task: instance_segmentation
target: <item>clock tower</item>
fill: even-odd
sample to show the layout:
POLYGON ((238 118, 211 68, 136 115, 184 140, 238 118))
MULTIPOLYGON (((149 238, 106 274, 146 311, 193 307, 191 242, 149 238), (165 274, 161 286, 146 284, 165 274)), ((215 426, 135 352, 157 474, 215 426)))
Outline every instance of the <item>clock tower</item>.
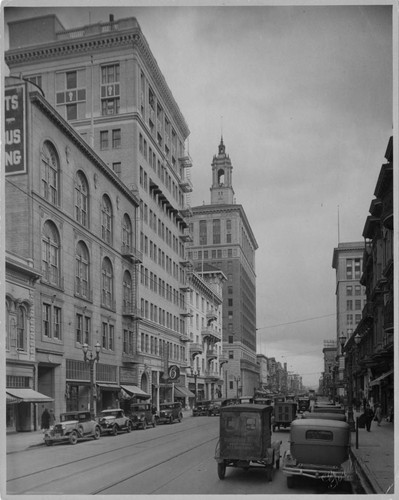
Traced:
POLYGON ((225 147, 223 143, 223 137, 221 137, 221 141, 218 150, 218 154, 213 157, 212 165, 212 187, 210 188, 211 194, 211 204, 234 204, 234 191, 232 185, 232 169, 233 169, 230 158, 225 152, 225 147))

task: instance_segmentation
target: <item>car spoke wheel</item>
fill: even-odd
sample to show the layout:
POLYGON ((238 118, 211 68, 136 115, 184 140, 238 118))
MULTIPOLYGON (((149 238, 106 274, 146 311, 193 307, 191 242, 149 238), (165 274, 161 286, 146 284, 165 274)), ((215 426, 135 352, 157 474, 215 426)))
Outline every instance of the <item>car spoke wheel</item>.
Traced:
POLYGON ((46 446, 52 446, 53 444, 53 442, 49 439, 45 439, 45 442, 46 446))
POLYGON ((101 433, 101 431, 99 427, 97 426, 95 427, 94 436, 93 436, 95 440, 96 440, 100 439, 101 433))
POLYGON ((70 444, 75 445, 77 443, 78 439, 78 435, 76 431, 72 431, 72 432, 69 437, 69 440, 70 444))
POLYGON ((225 477, 226 470, 226 466, 224 462, 222 463, 218 463, 218 465, 217 470, 219 479, 223 480, 225 477))
POLYGON ((112 435, 115 436, 118 434, 118 430, 116 425, 115 424, 112 428, 112 435))
POLYGON ((127 433, 130 433, 132 430, 132 425, 130 421, 129 421, 126 426, 127 433))
POLYGON ((142 426, 142 427, 144 431, 147 427, 147 423, 145 419, 144 420, 142 426))
POLYGON ((171 415, 169 419, 169 424, 172 424, 173 422, 173 418, 171 415))

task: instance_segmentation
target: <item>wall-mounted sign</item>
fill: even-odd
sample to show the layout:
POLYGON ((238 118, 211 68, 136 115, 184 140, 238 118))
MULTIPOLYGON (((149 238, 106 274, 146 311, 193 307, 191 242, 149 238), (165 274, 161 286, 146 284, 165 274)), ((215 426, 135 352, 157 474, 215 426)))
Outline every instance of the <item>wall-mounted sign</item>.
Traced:
POLYGON ((25 85, 19 85, 14 87, 7 87, 5 90, 5 175, 25 174, 27 170, 26 157, 25 110, 25 85))
POLYGON ((168 369, 168 374, 169 380, 174 381, 175 381, 179 378, 180 374, 180 370, 178 366, 176 365, 171 365, 168 369))

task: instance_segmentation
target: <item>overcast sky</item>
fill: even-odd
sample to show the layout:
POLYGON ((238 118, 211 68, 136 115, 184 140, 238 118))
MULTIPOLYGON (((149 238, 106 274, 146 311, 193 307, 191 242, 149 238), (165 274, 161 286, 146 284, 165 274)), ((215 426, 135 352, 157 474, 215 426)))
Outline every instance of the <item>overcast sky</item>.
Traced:
MULTIPOLYGON (((392 127, 392 19, 390 6, 376 5, 291 6, 251 5, 194 7, 180 3, 178 7, 136 7, 137 3, 124 1, 131 7, 116 7, 122 3, 113 2, 113 7, 98 7, 98 3, 78 2, 83 8, 17 8, 5 13, 7 20, 54 12, 67 29, 109 19, 111 13, 115 18, 136 17, 164 76, 190 128, 189 151, 193 161, 191 176, 194 187, 190 202, 193 206, 210 202, 212 156, 217 153, 222 131, 225 145, 233 165, 233 184, 237 203, 243 206, 259 246, 256 255, 258 351, 288 364, 288 369, 301 374, 305 384, 316 385, 323 370, 323 340, 336 338, 335 295, 335 272, 332 268, 333 251, 339 242, 362 241, 362 233, 392 127)), ((36 1, 34 5, 47 5, 36 1)))

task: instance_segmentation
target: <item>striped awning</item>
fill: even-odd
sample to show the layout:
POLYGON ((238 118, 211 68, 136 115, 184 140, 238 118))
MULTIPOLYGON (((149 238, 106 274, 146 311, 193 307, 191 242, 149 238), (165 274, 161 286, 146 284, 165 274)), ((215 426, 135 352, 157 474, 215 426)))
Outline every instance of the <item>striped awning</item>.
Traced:
POLYGON ((377 378, 373 380, 369 383, 369 386, 373 386, 378 384, 384 379, 393 373, 393 370, 391 370, 383 374, 377 378))

